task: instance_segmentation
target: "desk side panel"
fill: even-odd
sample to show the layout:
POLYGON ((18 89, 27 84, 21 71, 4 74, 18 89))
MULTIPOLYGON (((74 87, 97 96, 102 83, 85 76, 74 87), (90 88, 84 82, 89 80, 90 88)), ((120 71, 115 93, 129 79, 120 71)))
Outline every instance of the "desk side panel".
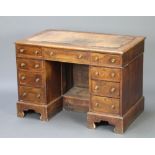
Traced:
POLYGON ((139 99, 143 97, 143 54, 141 54, 132 62, 129 65, 122 69, 122 115, 123 115, 134 105, 138 102, 139 99))

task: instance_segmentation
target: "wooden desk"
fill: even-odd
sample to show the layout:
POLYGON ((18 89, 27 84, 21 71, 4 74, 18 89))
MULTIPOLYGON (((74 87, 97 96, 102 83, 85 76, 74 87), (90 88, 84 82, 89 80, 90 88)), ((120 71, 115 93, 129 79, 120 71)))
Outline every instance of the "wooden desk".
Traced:
POLYGON ((104 121, 115 126, 114 131, 118 133, 123 133, 131 122, 142 112, 144 108, 143 85, 143 63, 144 41, 144 37, 126 36, 118 35, 75 32, 67 31, 47 30, 29 38, 22 40, 16 42, 17 71, 18 79, 18 94, 19 96, 17 104, 17 112, 19 117, 24 117, 24 111, 33 110, 36 112, 41 114, 40 119, 45 121, 52 116, 63 109, 83 112, 87 112, 87 123, 89 128, 95 128, 97 123, 104 121))

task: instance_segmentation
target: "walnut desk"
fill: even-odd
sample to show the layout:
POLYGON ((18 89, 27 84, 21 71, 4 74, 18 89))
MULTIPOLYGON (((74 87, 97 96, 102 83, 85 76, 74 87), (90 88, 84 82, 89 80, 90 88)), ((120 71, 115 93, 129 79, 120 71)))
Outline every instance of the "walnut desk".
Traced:
POLYGON ((99 122, 107 122, 115 127, 114 130, 117 133, 123 133, 129 125, 144 109, 143 84, 143 65, 144 37, 129 36, 104 34, 51 30, 47 30, 28 38, 16 42, 16 51, 18 86, 18 92, 17 113, 19 117, 24 117, 24 111, 33 110, 33 111, 41 114, 40 119, 47 121, 49 118, 63 109, 83 112, 87 112, 87 126, 94 129, 99 122))

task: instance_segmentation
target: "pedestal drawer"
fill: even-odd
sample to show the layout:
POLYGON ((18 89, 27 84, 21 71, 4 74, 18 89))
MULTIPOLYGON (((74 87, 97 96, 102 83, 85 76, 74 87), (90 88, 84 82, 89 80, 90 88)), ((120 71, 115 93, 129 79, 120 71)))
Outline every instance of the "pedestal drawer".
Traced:
POLYGON ((90 62, 90 58, 88 53, 86 52, 75 51, 67 50, 52 49, 50 48, 43 48, 43 50, 44 58, 48 60, 58 61, 71 63, 84 64, 89 64, 90 62))
POLYGON ((20 86, 19 89, 19 99, 20 101, 24 101, 37 104, 42 104, 46 103, 44 101, 44 94, 42 89, 27 87, 20 86))
POLYGON ((91 110, 95 112, 98 112, 112 114, 119 114, 119 106, 120 102, 119 99, 110 98, 106 97, 92 96, 91 99, 91 110))
POLYGON ((44 67, 43 62, 42 60, 38 60, 28 59, 19 58, 18 57, 17 62, 18 69, 26 70, 41 71, 42 71, 44 67))
POLYGON ((119 55, 106 54, 92 53, 91 56, 91 63, 92 65, 101 66, 120 67, 121 65, 121 56, 119 55))
POLYGON ((91 79, 101 80, 112 81, 116 82, 120 82, 121 76, 121 71, 120 69, 116 69, 103 67, 91 67, 90 70, 91 75, 91 79))
POLYGON ((21 45, 16 45, 16 51, 17 57, 28 57, 39 58, 40 57, 41 59, 42 56, 42 52, 40 47, 36 46, 21 45))
POLYGON ((120 83, 112 82, 103 81, 99 81, 91 80, 91 92, 96 95, 103 96, 112 97, 119 98, 120 96, 120 83))
POLYGON ((22 85, 34 87, 43 87, 43 78, 41 74, 42 73, 32 73, 25 71, 19 71, 18 76, 19 84, 22 85))

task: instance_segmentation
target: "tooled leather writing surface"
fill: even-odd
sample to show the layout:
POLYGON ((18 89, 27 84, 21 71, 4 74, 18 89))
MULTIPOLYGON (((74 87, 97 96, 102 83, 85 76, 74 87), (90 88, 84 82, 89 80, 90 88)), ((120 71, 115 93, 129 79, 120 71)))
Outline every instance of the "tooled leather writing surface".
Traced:
POLYGON ((43 32, 35 35, 24 40, 17 42, 18 43, 25 43, 37 45, 45 45, 53 47, 70 48, 79 49, 90 50, 90 51, 94 50, 102 52, 102 51, 105 52, 114 51, 117 53, 121 53, 125 52, 126 48, 128 48, 128 46, 131 46, 144 39, 144 37, 139 37, 124 35, 123 35, 101 34, 97 33, 75 32, 69 31, 48 30, 47 30, 43 32))

